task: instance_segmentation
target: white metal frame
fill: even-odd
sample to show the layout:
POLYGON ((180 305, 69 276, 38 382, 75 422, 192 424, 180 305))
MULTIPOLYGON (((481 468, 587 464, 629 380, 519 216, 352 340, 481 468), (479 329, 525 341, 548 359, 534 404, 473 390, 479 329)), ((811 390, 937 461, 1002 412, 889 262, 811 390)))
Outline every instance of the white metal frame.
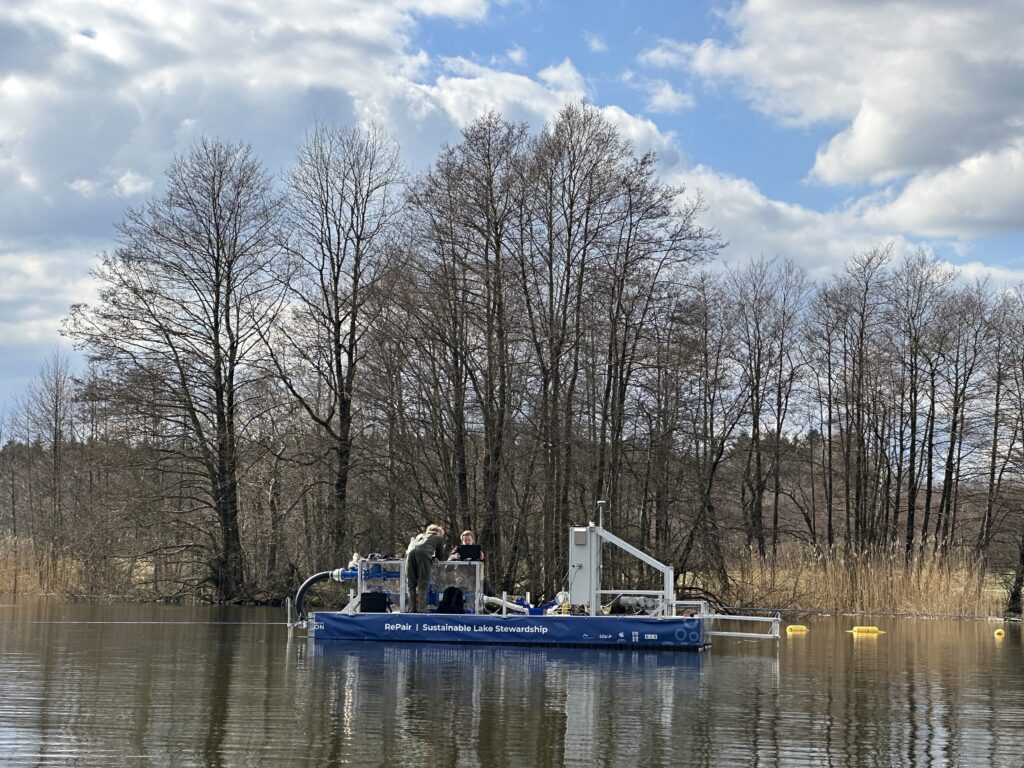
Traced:
POLYGON ((711 610, 706 600, 680 600, 675 602, 674 613, 678 613, 679 609, 694 609, 694 616, 703 619, 706 624, 705 634, 709 636, 734 637, 749 639, 757 639, 780 640, 780 615, 768 616, 759 616, 719 614, 711 610), (763 633, 755 632, 730 631, 710 629, 719 621, 749 622, 769 625, 768 631, 763 633))
MULTIPOLYGON (((734 637, 750 639, 780 639, 780 617, 726 615, 713 612, 706 601, 677 601, 675 595, 675 582, 674 569, 604 529, 601 525, 590 524, 586 528, 590 576, 588 610, 590 616, 600 615, 602 605, 601 595, 628 595, 660 597, 660 606, 651 614, 663 618, 676 616, 680 607, 696 608, 696 616, 706 621, 705 634, 709 636, 734 637), (610 543, 660 572, 663 578, 663 590, 601 589, 602 562, 600 547, 602 542, 610 543), (710 628, 720 621, 744 622, 769 625, 767 632, 752 632, 717 630, 710 628)), ((570 563, 570 579, 576 575, 571 572, 573 566, 571 550, 574 545, 574 533, 584 527, 575 527, 569 529, 570 563)))
MULTIPOLYGON (((587 551, 589 555, 590 586, 587 604, 590 616, 599 615, 601 610, 600 595, 624 595, 653 596, 661 598, 661 607, 657 610, 656 615, 668 615, 674 611, 670 610, 675 603, 674 582, 674 568, 664 564, 598 525, 590 524, 585 528, 587 537, 587 551), (602 569, 600 543, 610 543, 662 573, 664 587, 660 590, 633 590, 623 589, 607 590, 601 589, 601 575, 602 569)), ((583 526, 570 528, 570 552, 574 545, 572 541, 575 531, 582 530, 583 526)), ((573 565, 570 558, 570 580, 576 575, 571 572, 573 565)))
POLYGON ((770 630, 764 633, 737 631, 728 631, 709 629, 705 629, 705 634, 710 636, 727 637, 736 637, 750 639, 780 639, 780 616, 767 617, 763 616, 749 616, 714 614, 710 614, 704 617, 711 627, 717 621, 738 621, 743 622, 766 623, 770 624, 770 630))

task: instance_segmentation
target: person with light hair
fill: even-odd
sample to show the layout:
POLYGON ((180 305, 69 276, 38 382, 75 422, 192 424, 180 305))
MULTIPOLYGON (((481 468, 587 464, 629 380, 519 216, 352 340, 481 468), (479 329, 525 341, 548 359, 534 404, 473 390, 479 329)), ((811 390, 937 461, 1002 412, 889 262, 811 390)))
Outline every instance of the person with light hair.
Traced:
POLYGON ((470 530, 466 530, 461 533, 460 538, 461 543, 454 548, 449 556, 449 560, 478 561, 484 561, 484 556, 482 550, 475 542, 475 538, 474 533, 470 530))
POLYGON ((422 612, 426 614, 428 606, 428 593, 432 567, 438 562, 444 542, 444 529, 436 524, 429 524, 424 532, 416 535, 410 540, 406 555, 406 575, 412 613, 422 612))
MULTIPOLYGON (((449 561, 461 561, 465 562, 477 561, 484 562, 485 556, 480 546, 476 544, 474 533, 470 530, 465 530, 460 535, 460 544, 455 547, 451 552, 449 556, 449 561)), ((482 585, 483 593, 488 596, 495 596, 489 580, 485 576, 482 580, 482 585)))

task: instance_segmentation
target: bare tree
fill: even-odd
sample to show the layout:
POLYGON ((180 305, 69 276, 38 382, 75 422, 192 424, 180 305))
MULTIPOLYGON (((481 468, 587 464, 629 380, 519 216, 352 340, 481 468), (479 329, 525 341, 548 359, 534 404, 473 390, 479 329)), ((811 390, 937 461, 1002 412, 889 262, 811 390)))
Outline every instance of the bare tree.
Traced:
POLYGON ((537 429, 544 448, 543 537, 545 544, 544 584, 534 591, 552 594, 562 570, 566 549, 563 532, 568 525, 570 496, 574 463, 576 394, 581 368, 581 343, 587 318, 585 300, 602 242, 621 214, 615 206, 620 171, 629 151, 614 127, 594 108, 584 105, 567 105, 534 143, 526 175, 527 197, 518 222, 524 246, 518 262, 520 283, 538 378, 537 429))
POLYGON ((210 541, 209 575, 217 600, 237 600, 246 594, 246 581, 239 529, 238 446, 252 381, 261 374, 252 364, 260 352, 259 339, 275 315, 279 284, 274 275, 274 262, 279 252, 278 202, 270 178, 247 145, 203 139, 168 168, 165 192, 140 209, 129 209, 119 226, 120 247, 101 257, 101 265, 92 273, 101 287, 96 305, 76 305, 65 328, 111 379, 122 383, 119 395, 138 408, 158 413, 179 431, 180 456, 195 462, 206 484, 204 507, 213 511, 219 536, 210 541), (152 389, 142 394, 131 388, 142 378, 152 389))
POLYGON ((602 371, 593 377, 598 387, 596 408, 588 409, 598 414, 597 451, 593 484, 594 499, 607 498, 616 511, 620 506, 620 485, 627 418, 627 396, 636 384, 637 369, 643 362, 654 316, 670 306, 677 289, 689 276, 689 270, 715 255, 722 246, 716 232, 699 224, 704 204, 699 194, 686 199, 684 189, 663 185, 655 174, 655 156, 647 154, 623 164, 620 170, 620 193, 615 203, 616 211, 596 264, 593 297, 595 320, 592 328, 604 339, 604 354, 598 358, 602 371))
POLYGON ((403 177, 396 144, 379 127, 346 128, 317 124, 298 151, 296 164, 288 177, 287 215, 291 231, 288 250, 293 262, 284 282, 289 311, 285 320, 268 339, 268 352, 284 385, 315 426, 326 436, 333 465, 329 521, 331 559, 344 558, 350 533, 347 506, 353 446, 354 397, 362 354, 362 341, 378 313, 377 289, 391 259, 388 237, 401 208, 400 194, 403 177))
POLYGON ((685 344, 694 351, 687 373, 689 386, 683 406, 684 424, 694 475, 693 512, 679 553, 680 571, 704 571, 714 579, 722 590, 728 589, 729 581, 723 549, 723 528, 716 499, 722 467, 731 456, 736 429, 746 413, 749 389, 742 384, 737 337, 737 317, 735 304, 727 300, 728 292, 721 279, 704 273, 698 278, 690 306, 680 307, 679 343, 685 344))
POLYGON ((501 483, 511 416, 513 369, 523 348, 510 307, 515 307, 515 266, 522 247, 512 223, 522 204, 521 172, 527 146, 526 127, 505 122, 496 113, 485 114, 465 129, 460 144, 444 149, 435 165, 413 186, 410 192, 412 223, 419 249, 418 280, 427 310, 420 319, 422 350, 444 361, 445 416, 451 453, 449 518, 460 526, 479 527, 480 540, 494 568, 504 571, 501 483), (471 503, 468 419, 482 428, 482 485, 479 502, 471 503))
POLYGON ((987 559, 995 530, 997 509, 1001 502, 1003 481, 1010 461, 1020 439, 1021 427, 1020 413, 1011 406, 1007 409, 1006 402, 1013 395, 1011 384, 1014 372, 1013 350, 1020 343, 1016 331, 1015 302, 1012 294, 1005 294, 997 300, 987 320, 992 341, 991 355, 988 360, 985 378, 990 381, 992 410, 990 420, 991 429, 989 447, 985 510, 980 523, 976 547, 978 553, 983 559, 987 559))
POLYGON ((38 375, 28 386, 22 406, 25 428, 32 442, 48 454, 48 464, 41 490, 46 501, 45 512, 35 522, 34 539, 38 547, 46 546, 40 561, 45 567, 45 582, 53 584, 57 581, 57 570, 62 560, 61 554, 67 545, 68 527, 66 501, 65 457, 73 440, 73 384, 67 358, 55 350, 45 361, 38 375))
POLYGON ((950 329, 950 347, 944 372, 945 410, 948 414, 946 433, 947 441, 939 503, 935 520, 933 545, 936 550, 948 550, 957 522, 963 475, 965 440, 984 416, 971 416, 976 410, 972 402, 983 395, 977 383, 984 360, 989 359, 992 340, 989 321, 990 298, 984 284, 966 287, 951 294, 940 316, 940 321, 950 329))
POLYGON ((748 546, 756 542, 758 553, 763 560, 766 556, 766 543, 763 505, 770 469, 765 467, 766 453, 762 440, 762 436, 775 382, 772 372, 781 365, 784 349, 779 343, 773 327, 777 321, 774 316, 777 286, 776 277, 770 263, 761 258, 742 269, 732 271, 729 276, 730 289, 737 305, 740 357, 749 410, 749 442, 746 455, 741 499, 748 546))
MULTIPOLYGON (((908 455, 906 461, 906 555, 910 558, 914 547, 917 505, 920 482, 920 462, 922 437, 920 425, 920 414, 925 398, 924 384, 927 329, 934 324, 945 291, 953 277, 933 258, 920 249, 896 269, 888 287, 888 315, 892 330, 891 338, 899 355, 903 384, 901 411, 907 428, 905 442, 908 455)), ((898 487, 903 485, 901 475, 898 487)))

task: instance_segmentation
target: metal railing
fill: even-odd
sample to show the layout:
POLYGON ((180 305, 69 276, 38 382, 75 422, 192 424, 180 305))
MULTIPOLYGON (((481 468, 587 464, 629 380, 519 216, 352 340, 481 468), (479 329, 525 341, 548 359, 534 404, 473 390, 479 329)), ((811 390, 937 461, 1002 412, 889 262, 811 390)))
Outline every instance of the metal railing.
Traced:
POLYGON ((731 637, 754 639, 780 640, 780 615, 768 616, 759 616, 720 614, 710 610, 707 601, 697 600, 681 600, 675 602, 675 612, 678 616, 680 608, 694 610, 693 615, 700 618, 706 622, 708 627, 705 631, 706 636, 731 637), (751 622, 759 624, 768 624, 770 629, 766 632, 732 631, 712 629, 715 623, 720 621, 739 622, 751 622))
POLYGON ((709 626, 714 626, 713 622, 722 621, 734 621, 764 623, 770 624, 770 630, 764 633, 737 631, 729 631, 710 629, 705 629, 705 634, 709 636, 730 637, 736 637, 750 639, 769 639, 780 640, 780 620, 779 616, 772 617, 746 616, 711 614, 703 618, 709 622, 709 626))

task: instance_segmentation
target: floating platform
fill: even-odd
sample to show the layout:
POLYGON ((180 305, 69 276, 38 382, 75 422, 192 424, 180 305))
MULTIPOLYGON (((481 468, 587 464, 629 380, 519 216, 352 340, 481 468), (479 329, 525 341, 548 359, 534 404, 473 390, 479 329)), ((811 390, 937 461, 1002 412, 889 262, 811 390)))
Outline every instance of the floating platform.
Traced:
POLYGON ((454 643, 484 645, 525 646, 601 647, 679 651, 698 651, 708 647, 704 620, 699 617, 597 616, 496 614, 442 614, 313 612, 308 618, 307 634, 316 640, 388 643, 404 642, 454 643))
POLYGON ((313 574, 300 586, 295 599, 297 621, 293 623, 290 601, 287 610, 289 627, 302 626, 312 640, 379 643, 427 643, 517 646, 534 646, 699 651, 709 646, 711 636, 779 640, 779 616, 732 616, 711 612, 706 601, 676 599, 674 569, 606 531, 600 524, 569 527, 567 588, 542 605, 533 606, 529 599, 486 596, 481 561, 450 561, 436 564, 431 572, 426 597, 427 613, 412 613, 404 558, 360 558, 347 568, 313 574), (602 588, 602 545, 613 545, 653 569, 662 587, 648 589, 602 588), (305 597, 310 586, 326 580, 355 583, 343 610, 305 612, 305 597), (718 622, 768 623, 768 632, 725 631, 718 622))

